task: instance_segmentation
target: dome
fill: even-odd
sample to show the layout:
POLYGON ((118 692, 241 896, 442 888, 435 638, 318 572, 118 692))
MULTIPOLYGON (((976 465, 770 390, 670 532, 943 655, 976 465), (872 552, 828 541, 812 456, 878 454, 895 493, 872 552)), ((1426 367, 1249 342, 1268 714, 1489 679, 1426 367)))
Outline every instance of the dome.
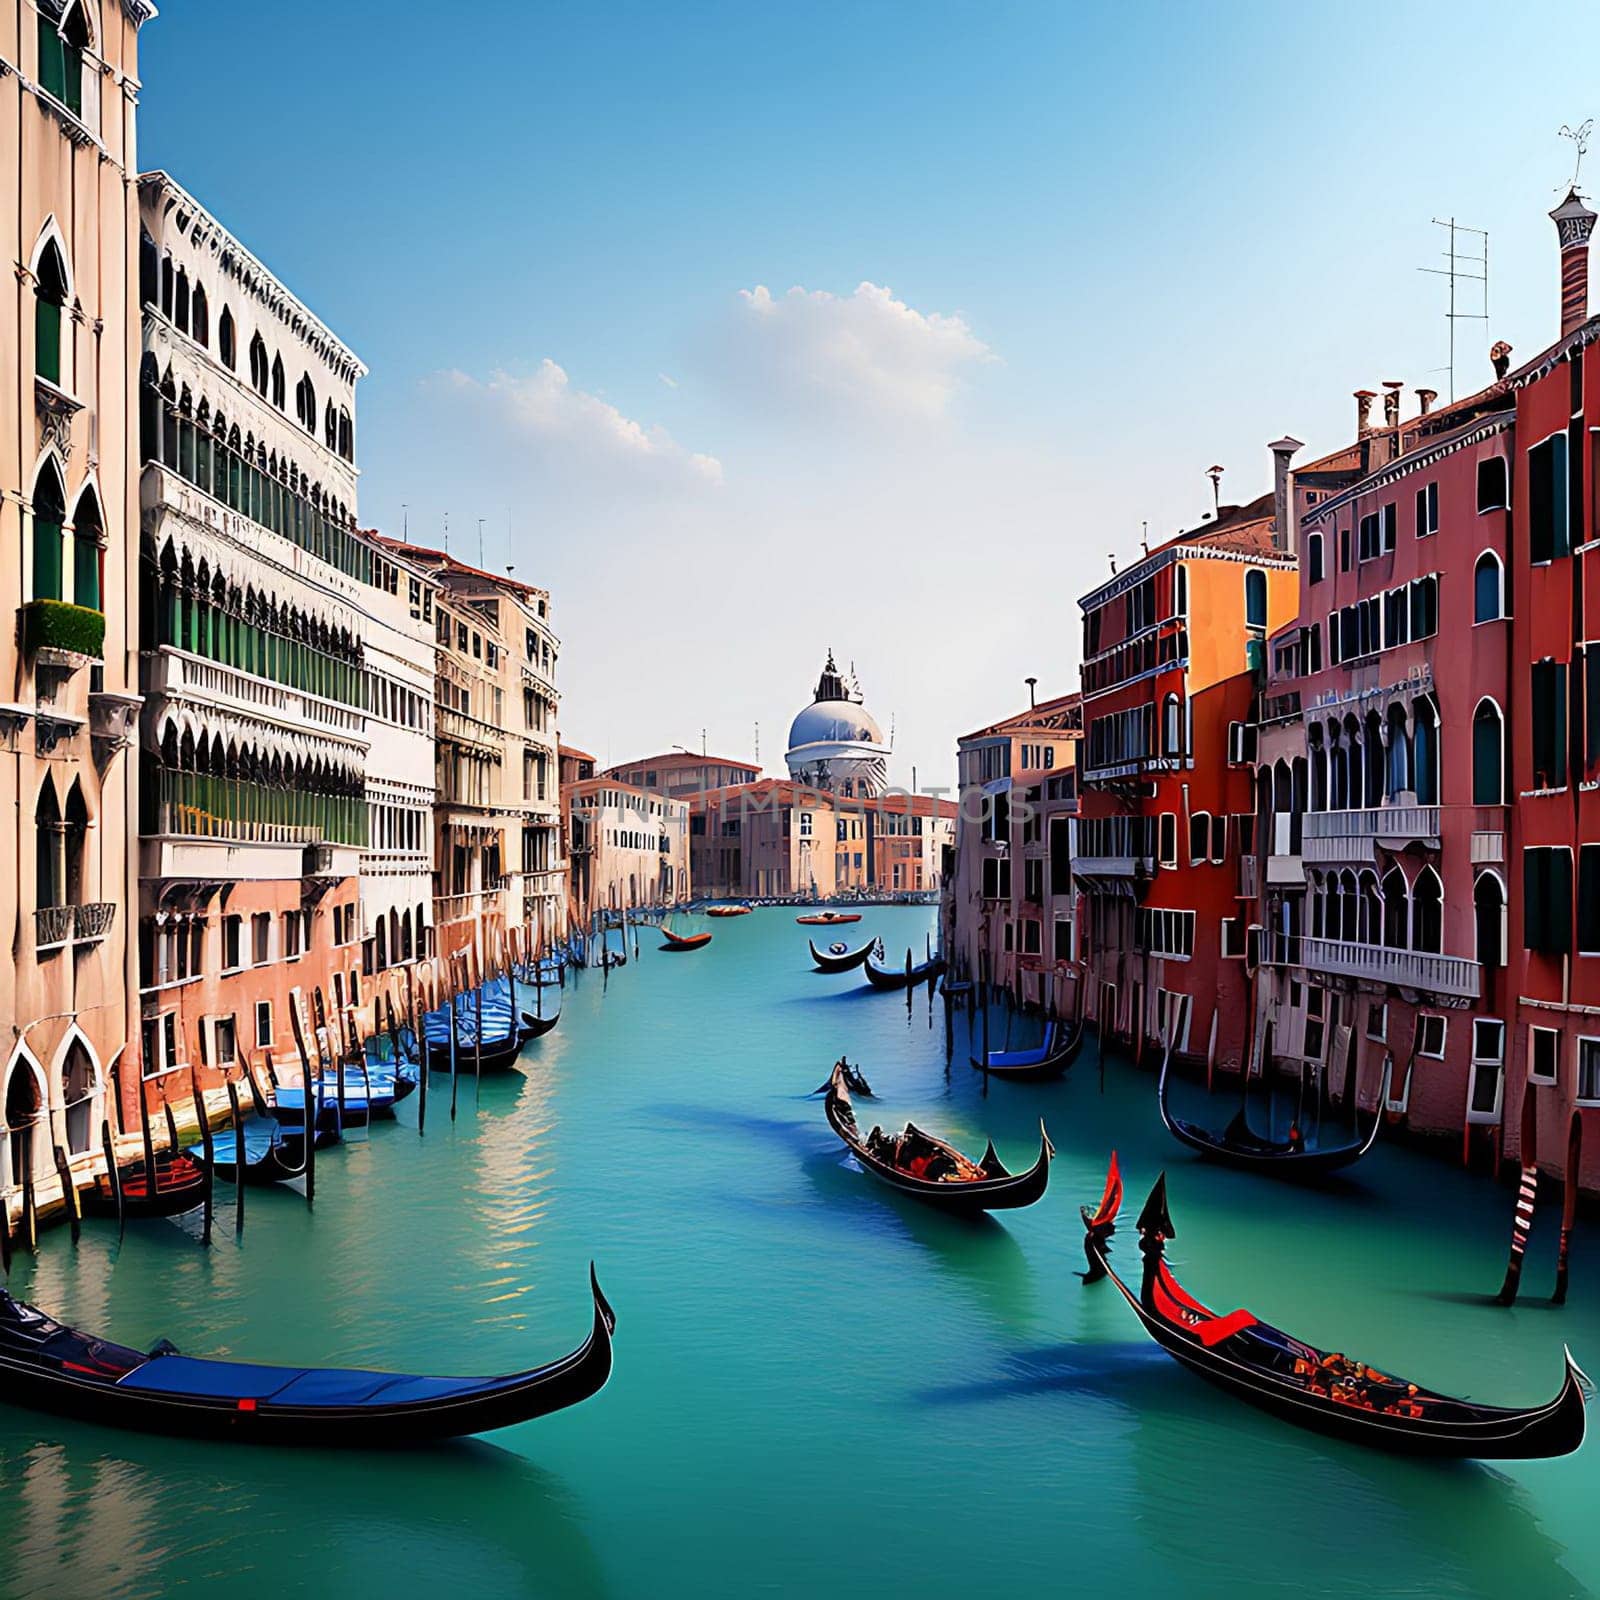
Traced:
POLYGON ((795 717, 790 727, 786 761, 792 778, 845 794, 866 795, 881 794, 887 784, 887 758, 890 752, 877 720, 864 708, 858 686, 839 672, 830 651, 811 703, 795 717))

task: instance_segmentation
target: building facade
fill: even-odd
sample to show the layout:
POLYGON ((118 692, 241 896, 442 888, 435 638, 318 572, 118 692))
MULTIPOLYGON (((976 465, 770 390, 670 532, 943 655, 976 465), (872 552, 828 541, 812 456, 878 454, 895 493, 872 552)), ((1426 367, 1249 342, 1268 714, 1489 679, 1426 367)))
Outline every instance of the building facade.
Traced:
POLYGON ((689 801, 691 875, 697 896, 713 898, 830 898, 836 893, 837 831, 834 803, 831 796, 784 780, 768 779, 700 795, 689 801))
POLYGON ((656 790, 622 783, 614 778, 602 776, 579 781, 563 789, 561 797, 569 850, 568 864, 571 917, 586 928, 598 913, 674 906, 688 901, 691 891, 688 802, 669 798, 656 790))
POLYGON ((90 1160, 110 1111, 114 1067, 129 1104, 138 1086, 137 1058, 124 1050, 132 1029, 133 818, 137 763, 129 747, 137 713, 136 592, 131 552, 136 522, 137 225, 131 184, 137 170, 138 32, 153 6, 42 1, 8 8, 0 25, 0 121, 8 129, 4 221, 14 280, 0 316, 6 375, 0 386, 0 577, 10 618, 0 649, 0 790, 11 822, 0 896, 8 953, 0 963, 0 1015, 8 1030, 0 1095, 0 1195, 12 1206, 25 1174, 53 1175, 56 1149, 77 1162, 90 1160))
POLYGON ((606 768, 603 775, 637 787, 649 789, 675 799, 685 799, 697 794, 756 781, 761 776, 757 764, 675 750, 606 768))
POLYGON ((277 1070, 298 1071, 291 1007, 334 1015, 359 999, 363 961, 359 872, 370 838, 367 638, 377 629, 373 609, 395 580, 391 562, 355 529, 354 386, 365 370, 356 356, 203 207, 163 172, 139 179, 140 461, 139 623, 141 647, 139 974, 141 1063, 151 1093, 187 1098, 189 1066, 224 1074, 245 1054, 277 1070))

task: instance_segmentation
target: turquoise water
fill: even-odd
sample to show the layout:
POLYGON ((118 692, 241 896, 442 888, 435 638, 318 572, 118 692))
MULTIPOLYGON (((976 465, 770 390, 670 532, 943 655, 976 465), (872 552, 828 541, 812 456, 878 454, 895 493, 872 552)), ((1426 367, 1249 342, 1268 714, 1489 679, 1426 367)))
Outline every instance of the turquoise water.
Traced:
MULTIPOLYGON (((421 1140, 413 1097, 396 1122, 319 1159, 316 1211, 289 1191, 249 1191, 242 1243, 223 1219, 209 1253, 169 1223, 87 1227, 76 1253, 60 1230, 14 1269, 12 1288, 65 1319, 141 1346, 163 1334, 193 1354, 446 1372, 504 1370, 562 1354, 585 1336, 589 1257, 620 1317, 612 1384, 585 1406, 476 1442, 434 1451, 351 1456, 176 1443, 0 1412, 0 1594, 78 1597, 323 1594, 624 1595, 1060 1590, 1164 1596, 1600 1594, 1600 1443, 1567 1460, 1499 1468, 1413 1464, 1317 1439, 1220 1397, 1149 1347, 1111 1287, 1082 1288, 1078 1202, 1095 1200, 1114 1144, 1135 1206, 1163 1164, 1169 1172, 1176 1268, 1194 1291, 1433 1386, 1510 1404, 1547 1398, 1560 1381, 1562 1341, 1600 1371, 1600 1238, 1579 1231, 1570 1304, 1549 1308, 1556 1214, 1541 1214, 1521 1305, 1510 1313, 1482 1303, 1503 1274, 1511 1195, 1440 1161, 1382 1145, 1341 1188, 1307 1193, 1197 1163, 1161 1131, 1150 1077, 1111 1062, 1102 1086, 1092 1040, 1063 1084, 982 1088, 960 1040, 947 1073, 941 1012, 808 971, 804 930, 777 908, 717 924, 706 951, 659 956, 646 929, 639 961, 568 987, 563 1025, 528 1049, 525 1075, 463 1084, 456 1123, 437 1077, 421 1140), (842 1051, 864 1064, 888 1123, 908 1115, 980 1152, 986 1132, 1011 1162, 1032 1161, 1042 1114, 1060 1154, 1040 1205, 978 1226, 945 1219, 883 1190, 849 1164, 808 1092, 842 1051)), ((840 933, 922 948, 931 911, 895 907, 840 933)))

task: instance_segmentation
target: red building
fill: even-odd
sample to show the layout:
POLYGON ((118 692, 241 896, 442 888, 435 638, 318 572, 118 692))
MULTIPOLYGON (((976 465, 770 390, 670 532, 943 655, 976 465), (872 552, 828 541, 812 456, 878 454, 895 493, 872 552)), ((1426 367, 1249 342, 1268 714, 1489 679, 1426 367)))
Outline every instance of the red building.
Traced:
POLYGON ((1240 741, 1251 711, 1268 633, 1293 615, 1296 565, 1284 549, 1286 467, 1293 440, 1275 446, 1278 488, 1247 506, 1221 506, 1215 519, 1174 538, 1084 598, 1079 821, 1071 871, 1083 898, 1078 949, 1087 985, 1084 1014, 1139 1055, 1148 1041, 1209 1066, 1238 1067, 1245 1046, 1249 1008, 1244 960, 1254 883, 1241 863, 1254 855, 1254 787, 1240 741))

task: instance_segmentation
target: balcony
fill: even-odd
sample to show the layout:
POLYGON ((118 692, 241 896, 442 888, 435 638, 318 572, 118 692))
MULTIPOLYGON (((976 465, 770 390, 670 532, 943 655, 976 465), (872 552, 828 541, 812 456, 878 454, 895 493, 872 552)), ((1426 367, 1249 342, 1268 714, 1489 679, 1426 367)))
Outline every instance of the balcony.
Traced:
POLYGON ((117 908, 114 902, 79 904, 73 907, 73 928, 72 935, 75 945, 97 942, 105 938, 114 924, 117 908))
POLYGON ((1240 898, 1255 900, 1259 895, 1259 886, 1258 858, 1253 853, 1239 857, 1239 881, 1238 894, 1240 898))
POLYGON ((1383 947, 1307 936, 1299 940, 1299 964, 1310 971, 1325 972, 1445 997, 1476 999, 1480 992, 1481 969, 1477 961, 1449 955, 1383 947))
POLYGON ((1303 837, 1302 856, 1310 864, 1374 863, 1377 844, 1397 852, 1416 842, 1436 850, 1439 846, 1440 807, 1413 805, 1384 806, 1350 811, 1307 812, 1302 819, 1303 837))
POLYGON ((66 905, 38 908, 35 913, 35 948, 40 953, 64 947, 72 938, 74 906, 66 905))
POLYGON ((368 748, 365 717, 362 711, 169 646, 161 646, 147 661, 150 695, 208 702, 244 715, 300 729, 306 728, 368 748))
POLYGON ((71 671, 102 658, 106 621, 104 612, 52 599, 36 599, 21 607, 21 638, 24 651, 40 664, 71 671))
POLYGON ((497 763, 503 758, 504 734, 502 729, 452 707, 440 705, 436 710, 435 735, 441 740, 448 740, 489 756, 497 763))
POLYGON ((1150 855, 1128 855, 1124 856, 1076 856, 1072 858, 1071 867, 1074 878, 1082 877, 1124 878, 1150 877, 1154 870, 1154 857, 1150 855))

